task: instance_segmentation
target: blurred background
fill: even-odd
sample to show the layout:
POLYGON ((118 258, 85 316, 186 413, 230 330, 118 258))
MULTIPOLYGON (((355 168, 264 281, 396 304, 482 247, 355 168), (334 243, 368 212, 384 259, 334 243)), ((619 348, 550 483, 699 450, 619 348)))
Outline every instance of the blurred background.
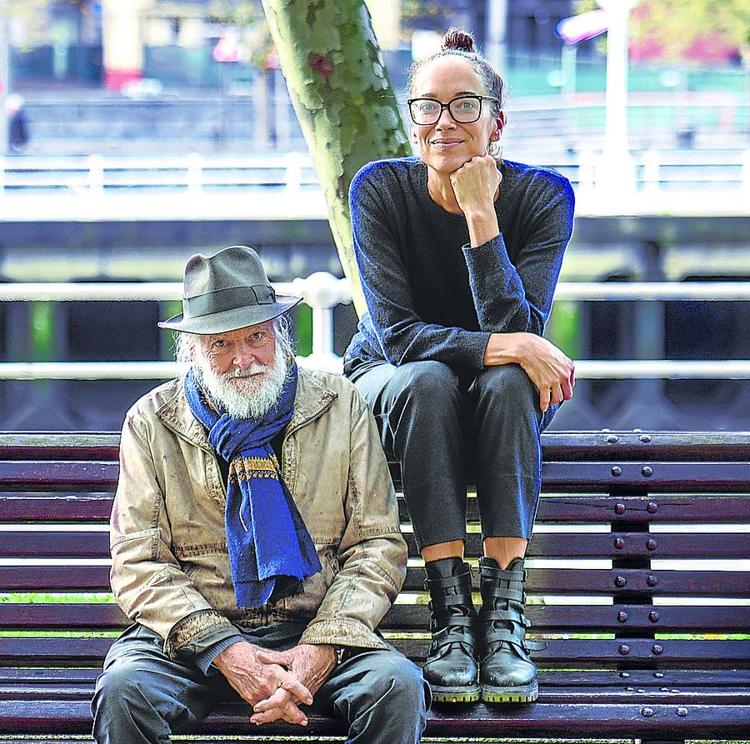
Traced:
MULTIPOLYGON (((179 311, 179 283, 187 256, 241 242, 258 247, 274 281, 285 283, 320 272, 317 297, 295 315, 300 355, 316 354, 334 365, 356 327, 356 316, 337 277, 343 277, 310 158, 295 117, 259 0, 0 0, 0 133, 7 148, 0 162, 0 408, 3 430, 119 430, 126 407, 168 373, 172 339, 155 322, 179 311)), ((590 0, 373 0, 367 3, 394 88, 401 103, 410 62, 434 51, 447 26, 468 28, 508 83, 503 157, 556 169, 571 179, 577 194, 576 222, 547 336, 581 363, 576 398, 561 408, 552 429, 747 429, 750 406, 750 5, 747 0, 590 0)))

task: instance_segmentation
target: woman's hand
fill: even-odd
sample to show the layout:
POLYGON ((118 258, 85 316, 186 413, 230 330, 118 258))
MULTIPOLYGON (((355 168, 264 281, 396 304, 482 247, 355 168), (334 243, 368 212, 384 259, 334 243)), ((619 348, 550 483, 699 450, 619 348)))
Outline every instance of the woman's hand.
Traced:
POLYGON ((471 244, 474 248, 499 235, 499 228, 494 204, 496 195, 501 182, 502 176, 493 157, 489 155, 473 157, 450 175, 451 184, 458 204, 466 218, 469 229, 471 244))
POLYGON ((541 412, 545 412, 551 406, 572 398, 575 384, 575 367, 573 361, 551 342, 534 334, 521 332, 505 334, 491 334, 484 358, 484 366, 515 363, 520 365, 539 392, 541 412))

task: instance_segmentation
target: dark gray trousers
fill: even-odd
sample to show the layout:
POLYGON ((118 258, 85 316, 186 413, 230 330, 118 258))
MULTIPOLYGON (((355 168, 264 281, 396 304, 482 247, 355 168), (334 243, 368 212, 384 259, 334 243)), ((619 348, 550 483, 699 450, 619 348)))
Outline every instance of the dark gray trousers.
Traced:
POLYGON ((557 406, 542 414, 539 407, 539 394, 524 371, 516 364, 488 367, 475 374, 460 374, 440 361, 419 361, 396 366, 378 363, 357 368, 350 377, 373 410, 386 452, 400 462, 403 488, 416 538, 420 547, 455 540, 466 540, 466 479, 469 472, 475 476, 483 536, 531 537, 541 483, 541 433, 551 421, 557 406))
MULTIPOLYGON (((92 706, 94 721, 93 735, 97 744, 168 744, 171 734, 193 731, 220 701, 239 701, 239 697, 220 673, 206 675, 189 660, 172 660, 162 651, 163 639, 143 626, 135 625, 128 629, 112 646, 106 657, 103 673, 98 679, 92 706)), ((420 742, 429 703, 429 691, 418 668, 407 658, 395 650, 370 650, 362 649, 339 664, 316 694, 311 710, 341 718, 349 724, 348 742, 355 744, 415 744, 420 742)), ((283 630, 277 633, 247 634, 247 640, 267 648, 283 649, 296 645, 283 630)), ((263 728, 248 723, 248 734, 263 735, 263 728)))

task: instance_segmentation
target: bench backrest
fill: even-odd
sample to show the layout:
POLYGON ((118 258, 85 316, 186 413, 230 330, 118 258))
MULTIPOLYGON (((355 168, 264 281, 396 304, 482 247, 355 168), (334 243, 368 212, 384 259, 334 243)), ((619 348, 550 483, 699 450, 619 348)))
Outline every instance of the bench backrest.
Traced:
MULTIPOLYGON (((666 669, 696 669, 708 679, 721 680, 720 669, 750 670, 750 555, 750 434, 598 432, 544 434, 543 489, 534 537, 529 546, 529 616, 533 624, 530 637, 546 641, 546 649, 535 654, 541 668, 573 669, 592 676, 614 672, 637 681, 638 674, 663 674, 666 669)), ((114 434, 0 434, 0 667, 59 666, 64 679, 90 680, 112 640, 127 622, 109 595, 108 519, 118 474, 118 436, 114 434)), ((421 562, 411 559, 404 590, 381 627, 411 658, 422 659, 426 651, 428 619, 421 562)), ((475 560, 481 548, 475 499, 469 498, 470 534, 466 555, 475 560)), ((418 559, 402 501, 404 528, 413 558, 418 559)))

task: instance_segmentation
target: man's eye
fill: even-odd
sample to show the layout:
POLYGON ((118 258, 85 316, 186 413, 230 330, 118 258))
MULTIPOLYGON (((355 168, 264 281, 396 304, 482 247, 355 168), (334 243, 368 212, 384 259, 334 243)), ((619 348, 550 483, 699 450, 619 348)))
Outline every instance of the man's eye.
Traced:
POLYGON ((430 101, 424 101, 419 103, 419 110, 423 113, 430 113, 434 112, 437 108, 437 103, 430 101))
POLYGON ((227 343, 225 340, 217 340, 212 343, 212 348, 217 349, 222 349, 226 347, 227 343))
POLYGON ((476 104, 473 100, 467 99, 468 100, 463 100, 459 102, 459 106, 461 110, 466 111, 476 110, 476 104))

